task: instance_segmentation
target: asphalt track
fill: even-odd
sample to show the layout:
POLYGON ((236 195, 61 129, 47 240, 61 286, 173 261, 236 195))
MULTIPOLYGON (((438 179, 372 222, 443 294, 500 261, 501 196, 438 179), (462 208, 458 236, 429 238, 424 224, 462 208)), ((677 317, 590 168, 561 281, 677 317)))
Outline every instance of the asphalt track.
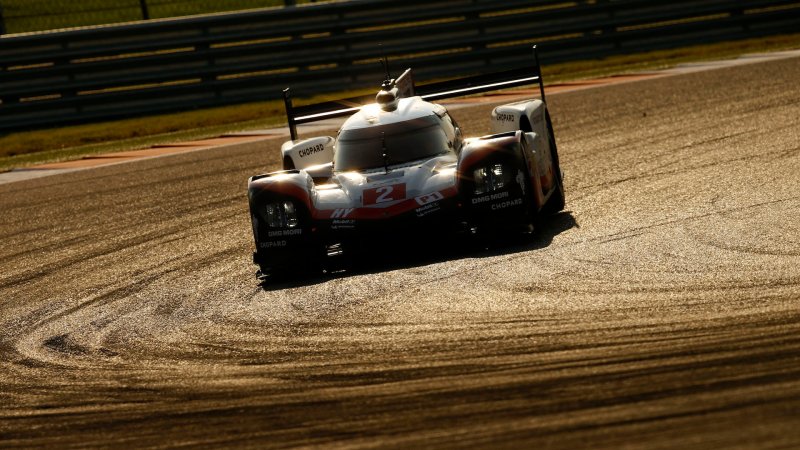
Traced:
MULTIPOLYGON (((246 177, 276 167, 279 140, 98 168, 0 186, 0 447, 183 446, 469 447, 594 448, 799 448, 800 440, 800 57, 562 94, 549 98, 566 178, 567 210, 544 223, 535 235, 481 249, 423 247, 402 255, 375 253, 363 267, 334 275, 260 288, 249 260, 252 244, 245 195, 246 177)), ((489 105, 460 110, 457 116, 469 135, 486 133, 489 105)))

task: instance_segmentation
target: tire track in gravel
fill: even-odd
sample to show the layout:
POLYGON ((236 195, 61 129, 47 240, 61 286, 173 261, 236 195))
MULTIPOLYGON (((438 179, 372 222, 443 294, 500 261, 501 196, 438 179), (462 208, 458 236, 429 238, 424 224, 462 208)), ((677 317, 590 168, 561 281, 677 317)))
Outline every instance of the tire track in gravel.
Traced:
MULTIPOLYGON (((507 447, 576 448, 590 442, 597 448, 751 448, 799 446, 796 412, 800 409, 800 228, 796 223, 800 162, 798 129, 800 60, 793 59, 557 95, 549 99, 566 176, 568 210, 543 223, 535 236, 484 249, 422 248, 401 257, 375 255, 359 270, 259 288, 248 258, 252 247, 245 194, 246 177, 278 164, 278 140, 109 167, 1 186, 0 251, 0 446, 148 446, 507 447), (748 96, 730 96, 730 86, 748 81, 748 96)), ((490 105, 457 111, 460 124, 472 135, 485 134, 490 105)))

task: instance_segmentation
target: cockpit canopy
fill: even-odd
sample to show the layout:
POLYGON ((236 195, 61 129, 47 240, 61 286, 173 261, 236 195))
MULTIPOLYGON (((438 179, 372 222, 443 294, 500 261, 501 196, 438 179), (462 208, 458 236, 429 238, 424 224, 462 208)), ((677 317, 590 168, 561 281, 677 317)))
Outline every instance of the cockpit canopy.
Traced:
POLYGON ((343 129, 338 136, 334 157, 334 170, 338 172, 351 171, 363 171, 397 165, 430 158, 454 152, 452 144, 443 130, 440 117, 433 114, 408 120, 363 128, 343 129))

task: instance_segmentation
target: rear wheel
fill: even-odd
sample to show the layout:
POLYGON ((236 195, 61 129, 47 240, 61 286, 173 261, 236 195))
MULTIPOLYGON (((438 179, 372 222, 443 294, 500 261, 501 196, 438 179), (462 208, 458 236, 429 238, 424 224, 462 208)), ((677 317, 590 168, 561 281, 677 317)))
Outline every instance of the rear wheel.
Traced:
POLYGON ((524 190, 524 203, 529 206, 525 211, 525 216, 522 221, 524 226, 520 229, 524 231, 533 226, 537 221, 539 214, 537 204, 534 193, 535 186, 531 181, 531 176, 530 169, 526 164, 524 168, 524 179, 522 187, 524 190))
POLYGON ((557 148, 552 125, 549 114, 547 111, 546 116, 547 131, 553 170, 555 176, 556 188, 542 209, 544 213, 550 214, 558 212, 564 209, 565 205, 565 199, 563 183, 557 148))

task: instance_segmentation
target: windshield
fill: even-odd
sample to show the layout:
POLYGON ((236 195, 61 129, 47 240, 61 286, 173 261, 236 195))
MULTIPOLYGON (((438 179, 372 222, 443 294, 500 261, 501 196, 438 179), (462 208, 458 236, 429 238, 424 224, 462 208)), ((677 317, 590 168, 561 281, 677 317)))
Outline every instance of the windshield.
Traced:
POLYGON ((336 171, 355 171, 379 168, 433 157, 451 152, 447 137, 442 129, 437 116, 429 116, 402 122, 373 127, 347 130, 341 132, 337 140, 334 158, 334 167, 336 171), (384 147, 386 156, 384 161, 384 147))

